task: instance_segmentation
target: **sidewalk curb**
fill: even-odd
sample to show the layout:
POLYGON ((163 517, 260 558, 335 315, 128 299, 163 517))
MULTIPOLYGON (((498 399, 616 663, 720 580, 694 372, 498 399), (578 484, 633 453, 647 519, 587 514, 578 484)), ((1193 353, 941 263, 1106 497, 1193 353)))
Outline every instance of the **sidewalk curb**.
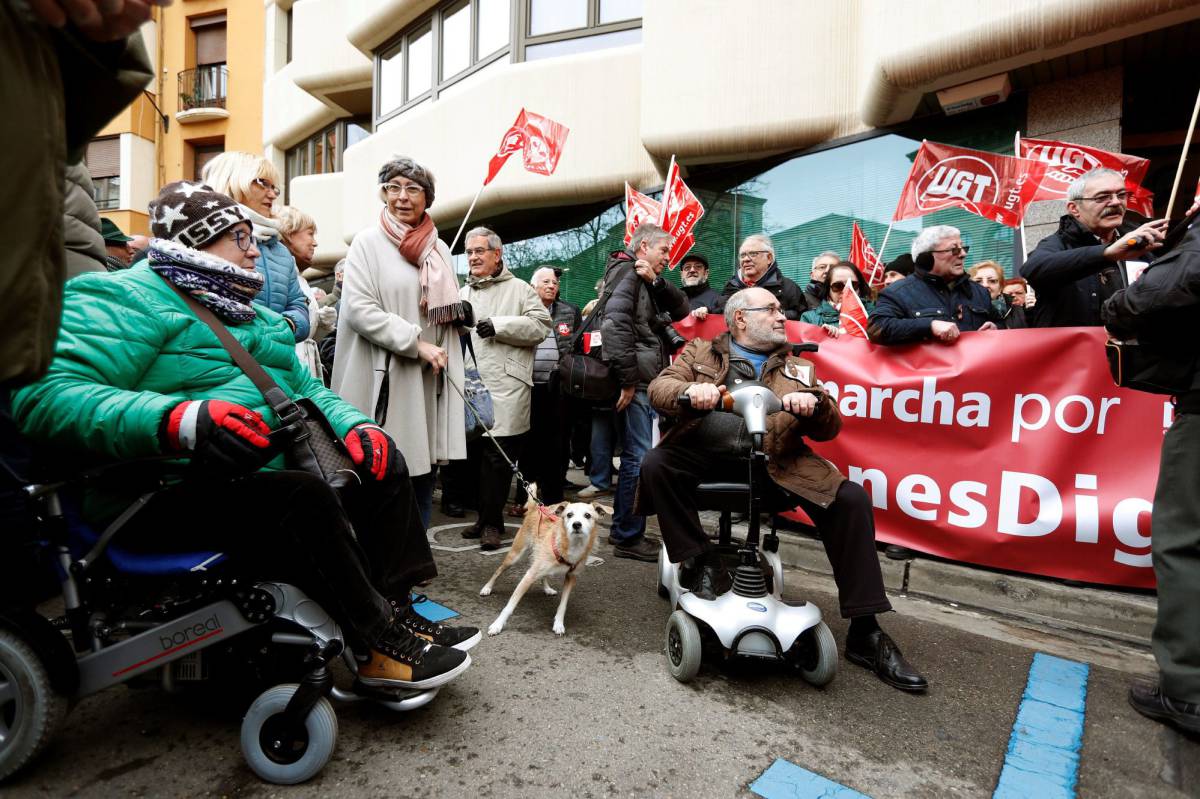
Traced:
MULTIPOLYGON (((1112 590, 1064 585, 1053 580, 1000 573, 981 568, 921 558, 905 561, 892 560, 880 553, 879 560, 886 589, 891 593, 913 595, 1016 618, 1039 625, 1096 635, 1148 649, 1157 609, 1157 598, 1112 590)), ((832 574, 822 543, 812 538, 780 530, 779 554, 784 565, 824 575, 832 574)))

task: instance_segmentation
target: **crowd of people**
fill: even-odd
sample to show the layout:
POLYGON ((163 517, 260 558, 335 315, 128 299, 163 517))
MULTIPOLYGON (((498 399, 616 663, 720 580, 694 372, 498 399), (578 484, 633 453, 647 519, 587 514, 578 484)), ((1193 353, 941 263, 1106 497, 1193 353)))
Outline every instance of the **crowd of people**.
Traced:
MULTIPOLYGON (((653 223, 639 226, 628 247, 610 254, 594 305, 583 312, 559 297, 559 272, 547 264, 527 283, 510 272, 498 232, 478 226, 464 237, 469 275, 462 286, 430 213, 437 189, 431 168, 399 156, 382 165, 372 191, 380 201, 379 217, 355 236, 330 294, 311 289, 300 275, 315 255, 317 226, 303 210, 279 206, 281 176, 269 159, 230 151, 206 164, 200 180, 168 183, 149 206, 151 239, 134 240, 73 199, 71 184, 48 193, 67 216, 46 237, 15 236, 25 249, 49 242, 27 262, 46 265, 45 293, 5 324, 28 338, 26 350, 0 367, 0 443, 9 477, 29 470, 29 448, 77 463, 173 454, 190 463, 190 479, 156 494, 129 525, 129 534, 151 546, 202 541, 233 553, 266 575, 295 582, 321 601, 369 655, 358 675, 366 685, 422 688, 440 685, 466 670, 479 630, 428 623, 412 608, 411 591, 438 573, 426 536, 440 472, 443 511, 477 514, 462 536, 499 548, 516 464, 550 502, 562 499, 577 429, 589 431, 586 498, 615 492, 611 544, 616 557, 654 561, 661 546, 646 534, 646 516, 656 514, 668 554, 701 599, 720 594, 726 581, 695 512, 694 485, 729 472, 678 407, 684 393, 697 411, 713 406, 725 381, 740 376, 763 380, 780 395, 786 411, 772 420, 771 478, 815 520, 833 567, 842 615, 850 619, 846 656, 900 690, 923 691, 928 683, 875 620, 889 608, 875 554, 873 512, 865 492, 807 446, 837 435, 842 418, 808 362, 790 353, 784 323, 801 320, 842 336, 841 306, 853 291, 867 310, 869 339, 885 346, 924 342, 952 345, 967 331, 1111 324, 1116 332, 1146 331, 1163 292, 1135 281, 1166 235, 1166 221, 1126 222, 1126 180, 1112 170, 1096 169, 1072 183, 1058 232, 1041 241, 1012 278, 994 261, 965 266, 969 250, 957 228, 924 227, 905 256, 888 263, 878 293, 865 280, 864 267, 827 250, 814 258, 806 287, 787 277, 767 234, 748 235, 738 246, 736 271, 719 293, 710 284, 706 254, 692 252, 683 261, 678 286, 664 275, 673 238, 653 223), (342 489, 295 467, 280 436, 283 408, 300 401, 324 415, 355 465, 359 481, 342 489), (599 352, 618 385, 609 402, 583 403, 563 393, 556 366, 593 314, 599 352), (467 441, 464 385, 468 366, 477 371, 494 404, 491 433, 467 441), (674 322, 723 314, 728 331, 711 341, 679 339, 674 322), (218 326, 266 370, 284 399, 262 392, 220 335, 218 326), (653 434, 658 415, 680 418, 656 447, 653 434), (88 230, 76 249, 63 231, 72 220, 88 230), (56 306, 66 261, 74 275, 56 306)), ((1195 616, 1200 524, 1194 489, 1199 378, 1178 407, 1188 424, 1171 428, 1161 481, 1177 499, 1155 506, 1155 558, 1161 594, 1173 597, 1154 634, 1163 683, 1130 695, 1139 711, 1180 724, 1200 720, 1200 641, 1186 629, 1195 616)), ((103 526, 132 498, 106 485, 89 489, 82 515, 103 526)), ((1195 312, 1197 288, 1186 281, 1175 288, 1171 308, 1195 312)), ((98 20, 95 40, 132 43, 124 27, 105 28, 98 20)), ((52 173, 53 153, 41 152, 30 168, 52 173)), ((127 50, 108 48, 103 56, 121 60, 127 50)), ((8 221, 35 230, 44 220, 8 221)), ((114 102, 133 95, 109 90, 114 102)))

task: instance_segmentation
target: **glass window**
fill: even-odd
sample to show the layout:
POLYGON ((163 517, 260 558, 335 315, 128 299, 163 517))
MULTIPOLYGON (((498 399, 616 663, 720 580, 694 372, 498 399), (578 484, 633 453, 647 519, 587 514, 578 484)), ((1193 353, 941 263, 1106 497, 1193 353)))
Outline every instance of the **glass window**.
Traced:
POLYGON ((588 0, 530 0, 530 10, 529 35, 533 36, 587 27, 588 21, 588 0))
POLYGON ((93 182, 93 194, 96 205, 99 210, 111 210, 119 207, 120 182, 120 176, 113 176, 99 179, 93 182))
POLYGON ((456 8, 451 8, 444 12, 442 27, 442 44, 441 53, 442 63, 441 76, 443 80, 458 74, 471 65, 471 36, 470 23, 471 11, 469 3, 465 2, 456 8))
POLYGON ((338 147, 338 141, 337 126, 335 125, 324 132, 324 147, 326 155, 326 160, 324 172, 333 172, 340 171, 340 151, 338 147))
POLYGON ((382 55, 380 61, 379 114, 384 115, 400 107, 403 103, 403 95, 402 48, 398 45, 382 55))
POLYGON ((346 123, 345 143, 344 152, 345 147, 351 146, 371 135, 371 130, 369 122, 365 120, 357 120, 346 123))
POLYGON ((509 44, 510 36, 510 0, 478 0, 478 58, 482 59, 509 44))
POLYGON ((406 101, 410 101, 431 89, 432 82, 433 40, 432 29, 426 25, 423 30, 419 30, 408 37, 407 84, 406 101))
POLYGON ((634 19, 642 17, 643 7, 643 0, 600 0, 599 24, 603 24, 634 19))
POLYGON ((573 38, 536 45, 528 45, 525 49, 525 61, 532 61, 601 49, 639 43, 643 39, 640 27, 607 33, 573 38))

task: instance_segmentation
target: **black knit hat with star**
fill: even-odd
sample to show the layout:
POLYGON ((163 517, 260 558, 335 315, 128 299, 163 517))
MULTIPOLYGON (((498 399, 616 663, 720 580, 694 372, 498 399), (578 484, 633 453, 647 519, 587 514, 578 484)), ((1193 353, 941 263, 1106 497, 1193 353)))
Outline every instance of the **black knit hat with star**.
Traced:
POLYGON ((238 223, 250 221, 236 201, 225 195, 217 192, 207 185, 199 182, 177 181, 165 185, 156 199, 149 204, 150 226, 153 237, 174 240, 194 249, 201 247, 238 223))

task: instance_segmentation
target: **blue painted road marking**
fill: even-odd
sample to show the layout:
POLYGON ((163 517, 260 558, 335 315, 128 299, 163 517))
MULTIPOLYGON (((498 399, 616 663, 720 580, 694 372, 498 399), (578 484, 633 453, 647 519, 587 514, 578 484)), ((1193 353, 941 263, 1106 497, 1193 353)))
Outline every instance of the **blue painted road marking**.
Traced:
POLYGON ((1035 796, 1041 799, 1065 799, 1075 796, 1084 725, 1089 666, 1036 652, 1032 662, 1026 687, 1013 729, 994 799, 1022 799, 1035 796))
POLYGON ((459 615, 458 612, 426 598, 424 601, 414 601, 413 607, 420 615, 433 622, 440 622, 459 615))
POLYGON ((871 799, 864 794, 834 782, 818 774, 814 773, 783 759, 777 759, 766 771, 749 786, 751 791, 767 799, 871 799))

